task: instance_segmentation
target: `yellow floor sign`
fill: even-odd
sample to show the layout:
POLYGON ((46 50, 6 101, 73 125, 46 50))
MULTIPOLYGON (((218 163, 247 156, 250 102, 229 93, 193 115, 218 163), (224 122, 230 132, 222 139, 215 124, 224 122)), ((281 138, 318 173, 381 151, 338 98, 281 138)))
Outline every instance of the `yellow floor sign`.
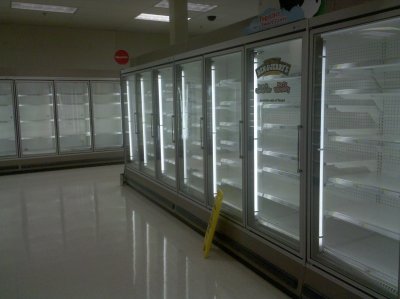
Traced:
POLYGON ((223 198, 223 192, 220 190, 218 190, 217 193, 212 211, 211 217, 210 217, 207 229, 205 236, 203 249, 204 257, 207 258, 212 245, 212 241, 214 236, 216 227, 217 225, 223 198))

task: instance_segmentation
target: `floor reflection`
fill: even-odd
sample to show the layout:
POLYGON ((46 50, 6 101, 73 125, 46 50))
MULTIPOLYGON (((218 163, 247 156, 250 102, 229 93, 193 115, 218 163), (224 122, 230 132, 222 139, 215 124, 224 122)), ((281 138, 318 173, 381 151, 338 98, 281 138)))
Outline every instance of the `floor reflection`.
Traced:
POLYGON ((273 298, 287 298, 282 293, 218 249, 213 249, 209 260, 202 259, 202 237, 163 210, 143 198, 128 187, 119 185, 119 174, 122 170, 121 166, 98 167, 0 177, 0 298, 141 298, 184 299, 273 298))

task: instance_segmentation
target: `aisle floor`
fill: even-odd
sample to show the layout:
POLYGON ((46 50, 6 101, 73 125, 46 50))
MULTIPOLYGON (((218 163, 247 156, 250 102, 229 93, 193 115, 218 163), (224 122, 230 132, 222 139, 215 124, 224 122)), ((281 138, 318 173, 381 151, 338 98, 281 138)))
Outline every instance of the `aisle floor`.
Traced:
POLYGON ((58 298, 79 299, 125 298, 146 299, 201 299, 288 298, 287 296, 215 246, 207 260, 202 257, 202 236, 156 205, 150 202, 127 186, 120 186, 119 175, 124 168, 118 165, 33 173, 0 177, 0 298, 11 299, 54 299, 58 298))

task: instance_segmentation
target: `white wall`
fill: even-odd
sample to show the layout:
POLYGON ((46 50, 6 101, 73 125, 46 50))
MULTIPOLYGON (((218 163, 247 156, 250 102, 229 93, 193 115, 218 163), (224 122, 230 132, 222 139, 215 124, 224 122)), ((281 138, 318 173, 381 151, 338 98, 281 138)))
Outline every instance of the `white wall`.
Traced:
POLYGON ((130 57, 134 58, 148 52, 165 47, 169 45, 169 34, 163 34, 128 32, 120 32, 104 30, 98 30, 44 26, 38 26, 3 24, 0 27, 0 76, 66 76, 71 75, 92 76, 118 76, 120 69, 130 65, 120 66, 114 60, 114 54, 117 49, 125 49, 130 53, 130 57))

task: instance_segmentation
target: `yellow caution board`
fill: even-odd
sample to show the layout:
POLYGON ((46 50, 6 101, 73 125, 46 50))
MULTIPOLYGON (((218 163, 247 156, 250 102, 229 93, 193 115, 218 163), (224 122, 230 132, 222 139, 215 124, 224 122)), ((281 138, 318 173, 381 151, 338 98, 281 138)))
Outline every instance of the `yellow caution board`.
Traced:
POLYGON ((210 217, 207 229, 205 236, 203 249, 204 257, 207 258, 212 245, 212 241, 214 236, 222 204, 223 196, 223 192, 220 190, 218 190, 217 193, 212 211, 211 217, 210 217))

